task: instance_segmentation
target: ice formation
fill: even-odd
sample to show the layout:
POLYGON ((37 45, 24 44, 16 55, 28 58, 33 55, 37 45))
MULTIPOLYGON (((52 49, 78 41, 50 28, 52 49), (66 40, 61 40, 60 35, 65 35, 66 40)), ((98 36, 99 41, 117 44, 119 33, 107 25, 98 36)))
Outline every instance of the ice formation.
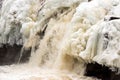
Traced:
POLYGON ((24 40, 23 37, 26 36, 29 36, 29 31, 33 26, 35 23, 37 13, 38 9, 37 10, 38 6, 37 8, 39 2, 37 1, 39 0, 33 1, 35 0, 13 0, 15 1, 11 0, 4 0, 3 4, 5 4, 2 7, 1 11, 0 26, 1 30, 0 31, 1 36, 0 37, 0 42, 1 44, 5 44, 7 43, 12 45, 15 44, 19 44, 17 45, 23 44, 24 40), (25 30, 26 28, 26 32, 25 30), (25 35, 23 36, 21 35, 25 35))
MULTIPOLYGON (((24 49, 30 48, 32 49, 29 63, 26 63, 30 66, 34 66, 49 70, 49 69, 66 72, 79 75, 84 77, 86 66, 86 64, 95 62, 101 65, 104 65, 112 69, 116 68, 120 69, 120 36, 119 38, 120 31, 120 27, 119 29, 120 23, 120 1, 118 0, 4 0, 3 3, 1 10, 0 23, 0 45, 4 44, 8 44, 13 45, 13 44, 22 45, 24 49)), ((19 69, 15 69, 18 70, 19 72, 19 69)), ((32 71, 27 71, 30 72, 32 71)))

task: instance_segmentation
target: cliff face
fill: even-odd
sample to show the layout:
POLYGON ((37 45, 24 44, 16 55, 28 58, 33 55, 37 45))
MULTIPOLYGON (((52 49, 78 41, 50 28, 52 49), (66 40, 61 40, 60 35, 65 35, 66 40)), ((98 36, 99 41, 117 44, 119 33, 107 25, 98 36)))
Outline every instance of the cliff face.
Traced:
POLYGON ((119 74, 120 64, 120 43, 119 45, 120 39, 119 35, 120 31, 120 1, 118 0, 4 0, 2 4, 0 20, 0 65, 6 64, 10 64, 24 62, 28 61, 27 64, 37 66, 40 68, 51 69, 71 73, 82 76, 94 76, 101 79, 106 80, 115 80, 119 79, 119 75, 114 75, 118 72, 119 74))

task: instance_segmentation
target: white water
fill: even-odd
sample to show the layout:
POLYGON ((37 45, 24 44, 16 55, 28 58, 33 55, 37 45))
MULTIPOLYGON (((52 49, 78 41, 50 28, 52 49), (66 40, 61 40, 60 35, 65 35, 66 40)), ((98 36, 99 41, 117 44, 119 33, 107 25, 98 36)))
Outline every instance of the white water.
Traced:
POLYGON ((120 67, 119 62, 120 64, 119 48, 120 44, 119 43, 120 39, 119 34, 119 30, 120 20, 118 19, 110 21, 108 20, 111 16, 120 17, 120 7, 119 0, 93 0, 89 2, 86 0, 4 0, 1 12, 0 25, 0 43, 5 44, 7 43, 13 45, 14 43, 18 44, 23 44, 25 49, 26 48, 32 47, 31 57, 29 63, 18 65, 10 66, 6 66, 0 67, 0 80, 38 80, 42 78, 42 80, 51 80, 51 78, 57 80, 85 80, 93 80, 93 78, 89 78, 84 76, 86 65, 84 64, 89 63, 96 62, 100 64, 112 67, 120 67), (41 34, 46 27, 45 34, 41 34), (35 50, 35 46, 38 46, 37 50, 35 50), (105 37, 106 32, 108 38, 105 37), (106 18, 106 21, 103 19, 106 18), (114 52, 114 57, 113 55, 114 52))

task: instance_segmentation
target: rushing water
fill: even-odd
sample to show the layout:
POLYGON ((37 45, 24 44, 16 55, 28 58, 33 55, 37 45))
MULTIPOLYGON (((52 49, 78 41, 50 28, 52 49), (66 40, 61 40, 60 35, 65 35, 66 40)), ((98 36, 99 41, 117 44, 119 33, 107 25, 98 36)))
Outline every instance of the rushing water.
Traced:
POLYGON ((120 59, 119 53, 120 39, 119 35, 120 31, 119 27, 120 23, 120 8, 119 0, 4 0, 1 10, 0 25, 0 45, 5 44, 10 44, 11 46, 15 44, 19 45, 23 45, 23 48, 21 49, 20 56, 18 60, 18 64, 7 66, 0 66, 0 80, 96 80, 95 78, 84 76, 87 64, 96 62, 97 63, 111 68, 111 69, 115 67, 120 68, 120 59), (28 49, 31 48, 31 55, 28 63, 23 64, 19 64, 24 51, 28 49))

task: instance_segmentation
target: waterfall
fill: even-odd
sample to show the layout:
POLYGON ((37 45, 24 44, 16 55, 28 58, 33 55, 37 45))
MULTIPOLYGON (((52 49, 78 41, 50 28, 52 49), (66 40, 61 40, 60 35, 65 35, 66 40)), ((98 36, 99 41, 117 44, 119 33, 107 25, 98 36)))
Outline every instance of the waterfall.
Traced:
MULTIPOLYGON (((50 79, 59 80, 96 80, 100 77, 95 78, 94 76, 90 77, 86 76, 87 72, 86 72, 88 64, 94 64, 101 65, 107 67, 110 72, 114 71, 119 73, 120 65, 120 54, 119 56, 120 50, 120 35, 119 37, 120 29, 120 1, 118 0, 2 0, 2 5, 0 13, 1 13, 0 20, 0 45, 1 49, 4 45, 14 46, 15 45, 22 46, 21 51, 19 51, 19 56, 18 54, 17 59, 15 62, 19 64, 17 64, 0 66, 0 80, 22 80, 20 79, 29 80, 52 80, 50 79), (25 63, 21 63, 22 57, 24 55, 30 55, 29 61, 25 63), (29 52, 24 52, 27 51, 29 52)), ((106 78, 102 79, 103 80, 107 80, 106 78)))

